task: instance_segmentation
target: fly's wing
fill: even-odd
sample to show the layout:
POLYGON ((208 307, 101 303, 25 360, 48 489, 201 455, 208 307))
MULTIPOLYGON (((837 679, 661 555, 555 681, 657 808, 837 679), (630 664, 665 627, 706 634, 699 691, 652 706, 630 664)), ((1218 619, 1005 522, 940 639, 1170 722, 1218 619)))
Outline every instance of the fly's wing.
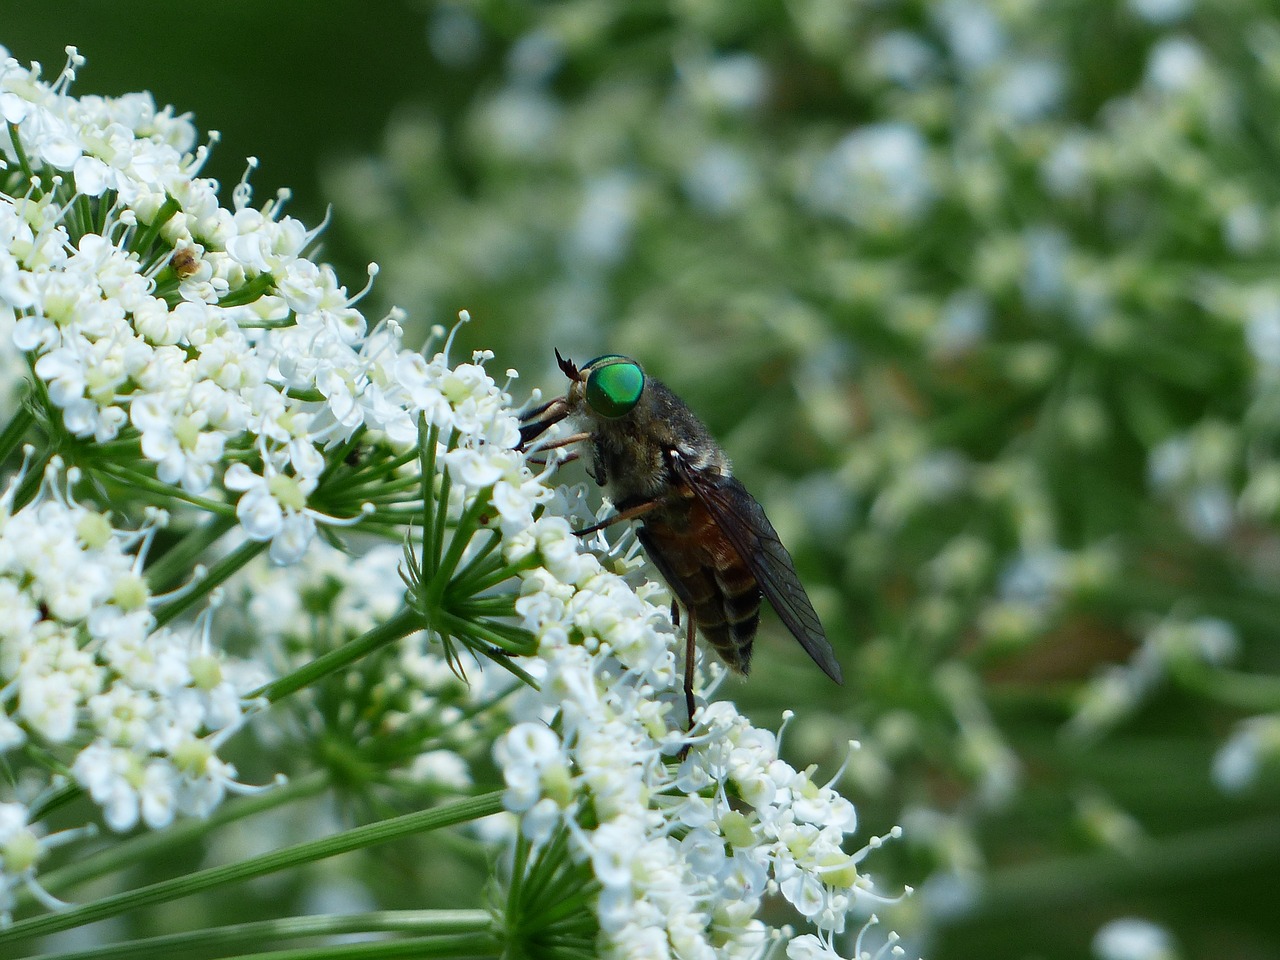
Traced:
POLYGON ((689 594, 683 579, 676 574, 661 549, 656 547, 651 536, 643 525, 638 525, 635 530, 637 538, 642 545, 649 560, 661 575, 674 595, 687 610, 693 610, 693 599, 689 594))
POLYGON ((800 581, 791 558, 760 505, 735 477, 711 477, 692 467, 677 453, 671 459, 677 476, 686 483, 706 508, 726 538, 738 552, 759 583, 761 590, 788 629, 811 657, 832 680, 843 683, 842 672, 816 613, 800 581))

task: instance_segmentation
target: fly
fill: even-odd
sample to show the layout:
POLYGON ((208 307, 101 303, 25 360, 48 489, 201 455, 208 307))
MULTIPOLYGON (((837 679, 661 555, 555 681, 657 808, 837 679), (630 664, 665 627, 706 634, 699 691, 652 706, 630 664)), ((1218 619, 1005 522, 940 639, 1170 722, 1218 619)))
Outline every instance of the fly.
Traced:
POLYGON ((819 619, 799 579, 792 560, 762 508, 731 471, 731 464, 707 428, 667 386, 646 374, 635 360, 619 355, 603 355, 579 367, 556 352, 558 364, 571 383, 566 394, 533 410, 521 421, 522 450, 555 423, 570 417, 585 429, 555 443, 555 447, 581 441, 589 446, 592 478, 607 490, 617 510, 612 517, 577 532, 581 537, 624 520, 638 520, 637 538, 687 614, 684 691, 690 726, 695 708, 692 686, 695 630, 699 630, 726 664, 741 675, 748 672, 763 596, 807 653, 832 680, 842 684, 842 672, 819 619))

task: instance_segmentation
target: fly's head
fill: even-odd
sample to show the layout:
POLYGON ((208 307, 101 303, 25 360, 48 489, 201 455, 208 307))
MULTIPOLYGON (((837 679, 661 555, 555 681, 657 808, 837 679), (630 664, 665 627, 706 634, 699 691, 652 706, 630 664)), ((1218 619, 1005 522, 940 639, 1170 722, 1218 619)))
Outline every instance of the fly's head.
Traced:
POLYGON ((557 422, 570 416, 584 420, 592 433, 628 430, 637 418, 637 408, 643 408, 646 395, 646 377, 640 365, 632 359, 618 355, 603 355, 580 367, 572 361, 561 356, 556 350, 557 364, 570 382, 566 394, 529 413, 521 424, 521 447, 526 446, 557 422))

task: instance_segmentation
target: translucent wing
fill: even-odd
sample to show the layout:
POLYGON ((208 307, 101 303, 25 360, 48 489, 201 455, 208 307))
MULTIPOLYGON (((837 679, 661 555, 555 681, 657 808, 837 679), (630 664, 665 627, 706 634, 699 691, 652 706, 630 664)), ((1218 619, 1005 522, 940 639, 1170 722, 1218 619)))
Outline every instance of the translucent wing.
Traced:
POLYGON ((735 477, 710 476, 692 467, 677 453, 671 458, 676 475, 687 484, 706 508, 726 538, 738 552, 759 583, 762 592, 784 624, 811 657, 829 677, 838 683, 843 682, 841 669, 816 613, 796 573, 792 559, 760 505, 735 477))

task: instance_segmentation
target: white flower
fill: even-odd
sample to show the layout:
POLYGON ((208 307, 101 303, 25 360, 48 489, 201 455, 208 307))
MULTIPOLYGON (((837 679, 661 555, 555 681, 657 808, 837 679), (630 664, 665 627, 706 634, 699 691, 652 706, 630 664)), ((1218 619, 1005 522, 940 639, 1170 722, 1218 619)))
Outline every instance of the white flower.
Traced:
POLYGON ((300 222, 290 217, 272 220, 260 211, 249 208, 242 208, 236 211, 232 219, 234 234, 226 241, 225 250, 238 264, 255 272, 268 273, 288 267, 301 252, 308 240, 308 231, 300 222))
POLYGON ((494 485, 491 500, 499 515, 501 528, 504 534, 513 535, 518 531, 526 530, 534 523, 534 510, 536 506, 547 501, 550 496, 548 489, 517 460, 509 459, 503 460, 504 474, 494 485))
POLYGON ((1251 293, 1247 300, 1245 324, 1245 340, 1259 365, 1268 372, 1280 371, 1280 291, 1270 287, 1264 287, 1251 293))
POLYGON ((469 768, 463 758, 451 751, 443 750, 434 750, 421 754, 414 759, 408 771, 410 778, 416 782, 425 783, 460 791, 465 791, 473 786, 473 779, 469 768))
POLYGON ((142 777, 137 789, 140 811, 142 820, 150 829, 161 829, 172 824, 177 810, 177 782, 173 765, 168 760, 156 759, 148 763, 142 773, 142 777))
POLYGON ((88 790, 91 797, 102 809, 107 826, 118 832, 124 832, 133 828, 139 820, 139 799, 136 785, 140 778, 142 766, 138 756, 126 749, 99 742, 91 744, 80 752, 71 768, 78 782, 88 790))
POLYGON ((246 534, 251 540, 272 541, 271 556, 276 563, 293 563, 304 553, 314 533, 315 520, 306 510, 306 497, 316 486, 316 478, 294 477, 271 469, 264 477, 254 474, 245 464, 235 463, 227 470, 223 481, 229 490, 244 491, 237 505, 237 515, 246 534))
POLYGON ((0 806, 0 924, 7 926, 12 919, 11 912, 15 903, 13 892, 19 885, 25 886, 30 895, 48 908, 55 909, 64 905, 42 888, 35 879, 38 866, 51 848, 64 844, 81 836, 85 831, 74 829, 43 837, 39 827, 31 822, 30 810, 23 804, 15 802, 2 802, 0 806))
POLYGON ((1093 954, 1100 960, 1176 960, 1178 954, 1171 936, 1163 927, 1143 919, 1129 917, 1111 921, 1098 930, 1092 944, 1093 954))
POLYGON ((150 731, 150 722, 156 712, 156 704, 153 699, 123 682, 116 682, 105 692, 89 698, 87 705, 93 723, 109 742, 123 746, 134 746, 144 743, 150 731))
POLYGON ((220 759, 214 751, 218 743, 212 738, 189 737, 172 750, 176 784, 176 801, 178 808, 188 815, 205 818, 220 804, 227 792, 241 789, 242 785, 235 780, 236 771, 234 766, 220 759))
POLYGON ((786 954, 789 960, 844 960, 829 941, 824 941, 814 934, 805 934, 792 939, 788 944, 786 954))
POLYGON ((596 879, 607 888, 630 891, 632 884, 632 861, 645 843, 645 832, 643 824, 621 818, 603 824, 590 834, 591 859, 596 879))
POLYGON ((760 174, 745 153, 727 144, 716 144, 707 148, 694 159, 684 173, 683 186, 694 204, 712 214, 724 215, 743 209, 748 200, 760 189, 760 174))
POLYGON ((931 13, 945 32, 947 42, 956 61, 965 70, 976 71, 990 65, 1003 53, 1007 40, 995 9, 979 0, 947 0, 931 7, 931 13))
POLYGON ((1185 17, 1193 8, 1193 0, 1128 0, 1128 6, 1137 15, 1153 24, 1160 25, 1167 25, 1185 17))
POLYGON ((683 79, 695 97, 706 106, 735 113, 747 111, 759 105, 768 93, 768 75, 764 64, 756 57, 745 52, 716 57, 682 68, 683 79))
POLYGON ((153 828, 170 823, 175 808, 167 753, 201 730, 236 729, 243 721, 242 694, 261 683, 261 674, 243 673, 221 655, 202 651, 173 629, 155 630, 140 560, 125 550, 150 538, 147 527, 139 534, 114 530, 108 517, 73 502, 63 490, 58 461, 52 462, 34 502, 10 515, 16 480, 0 502, 0 606, 8 606, 22 632, 0 631, 0 675, 6 679, 8 696, 0 699, 0 743, 5 750, 29 740, 44 745, 89 744, 68 761, 73 774, 101 809, 109 827, 126 831, 141 821, 153 828), (24 612, 39 603, 43 617, 34 621, 24 612))
POLYGON ((631 174, 620 172, 611 172, 588 181, 586 185, 574 229, 569 238, 570 255, 587 263, 606 265, 615 264, 626 254, 636 214, 635 188, 631 174))
POLYGON ((991 95, 991 106, 998 118, 1007 123, 1025 123, 1038 120, 1056 109, 1061 103, 1066 85, 1062 65, 1049 60, 1036 59, 1016 62, 1009 65, 991 95))
POLYGON ((192 493, 203 493, 210 485, 214 477, 214 468, 223 455, 227 434, 209 428, 209 412, 204 403, 221 398, 209 394, 218 388, 206 381, 203 390, 194 390, 189 401, 170 395, 156 393, 139 396, 131 406, 131 419, 142 434, 142 453, 157 464, 157 475, 163 482, 175 484, 192 493))
MULTIPOLYGON (((354 737, 439 729, 443 745, 470 739, 483 708, 500 701, 512 719, 493 749, 520 831, 536 844, 564 835, 570 856, 596 873, 602 953, 695 958, 757 955, 768 945, 758 914, 765 894, 780 889, 824 932, 841 930, 853 905, 879 896, 855 867, 878 840, 851 856, 841 847, 857 823, 851 805, 777 757, 777 736, 754 729, 729 703, 706 703, 717 669, 702 665, 689 678, 700 707, 688 731, 666 592, 656 584, 636 589, 635 542, 593 555, 552 508, 554 495, 519 450, 519 422, 479 353, 462 365, 405 352, 399 311, 370 328, 332 270, 303 256, 316 236, 271 202, 255 210, 247 177, 221 208, 213 182, 199 178, 192 125, 146 98, 77 98, 15 67, 0 64, 0 109, 17 127, 14 139, 42 169, 45 196, 0 197, 0 284, 0 321, 73 435, 113 441, 113 462, 82 486, 88 496, 133 476, 198 508, 230 491, 242 537, 271 544, 270 559, 297 570, 258 569, 266 586, 245 604, 285 665, 316 652, 297 640, 326 605, 336 644, 399 613, 405 592, 398 565, 378 551, 367 565, 311 543, 322 516, 309 504, 322 479, 351 469, 360 490, 377 487, 359 449, 347 464, 332 453, 357 436, 398 457, 386 516, 403 523, 418 492, 413 460, 423 418, 437 437, 437 463, 452 481, 442 511, 448 554, 465 571, 488 559, 520 585, 516 597, 489 583, 481 597, 504 636, 515 625, 531 634, 538 653, 521 664, 541 684, 508 697, 505 683, 477 676, 465 689, 435 654, 445 639, 429 629, 405 638, 373 690, 384 711, 351 713, 354 737), (484 536, 462 543, 496 512, 502 550, 484 536), (311 589, 281 591, 276 576, 311 589)), ((154 528, 129 537, 47 481, 32 505, 13 513, 14 487, 0 505, 0 610, 12 609, 20 627, 1 626, 0 744, 35 743, 68 767, 113 830, 166 826, 178 815, 206 816, 242 785, 220 751, 252 713, 243 697, 262 683, 262 669, 226 658, 211 640, 210 617, 157 629, 143 569, 154 528)), ((814 208, 869 230, 898 229, 926 214, 934 193, 927 146, 917 128, 881 124, 856 131, 818 162, 809 196, 814 208)), ((490 146, 521 156, 547 150, 560 125, 559 109, 541 83, 537 38, 519 50, 517 78, 490 103, 490 146)), ((588 184, 567 251, 602 266, 626 251, 639 198, 630 172, 614 171, 588 184)), ((749 111, 767 91, 765 69, 749 54, 735 54, 686 69, 687 87, 716 111, 749 111)), ((400 773, 464 788, 471 778, 459 754, 405 750, 400 773)), ((931 474, 917 479, 928 492, 946 483, 931 474)), ((3 874, 0 899, 8 903, 15 881, 3 874)), ((199 577, 179 590, 203 590, 199 577)))
POLYGON ((547 728, 533 723, 521 723, 494 744, 495 757, 502 766, 507 789, 503 803, 510 809, 518 812, 529 808, 545 795, 563 805, 569 798, 570 773, 568 758, 555 734, 547 728))
POLYGON ((1243 792, 1255 782, 1261 770, 1280 757, 1280 715, 1273 714, 1250 717, 1240 723, 1213 757, 1212 776, 1215 784, 1225 793, 1234 794, 1243 792))
POLYGON ((1189 38, 1181 36, 1173 36, 1161 39, 1151 51, 1146 68, 1146 82, 1159 91, 1171 93, 1185 93, 1194 88, 1207 74, 1207 64, 1201 47, 1189 38))
POLYGON ((485 447, 477 448, 462 447, 449 451, 443 458, 452 478, 470 490, 479 491, 491 486, 501 478, 504 470, 504 459, 509 452, 485 447))
POLYGON ((397 356, 392 369, 396 385, 403 391, 411 408, 424 414, 427 425, 448 429, 452 424, 452 407, 443 392, 443 377, 447 366, 442 355, 438 355, 429 365, 422 354, 405 352, 397 356))
POLYGON ((882 123, 862 127, 849 134, 832 148, 816 167, 808 187, 808 200, 816 210, 841 216, 859 227, 873 230, 900 229, 913 223, 925 213, 936 191, 928 167, 928 151, 924 138, 916 127, 901 123, 882 123))

